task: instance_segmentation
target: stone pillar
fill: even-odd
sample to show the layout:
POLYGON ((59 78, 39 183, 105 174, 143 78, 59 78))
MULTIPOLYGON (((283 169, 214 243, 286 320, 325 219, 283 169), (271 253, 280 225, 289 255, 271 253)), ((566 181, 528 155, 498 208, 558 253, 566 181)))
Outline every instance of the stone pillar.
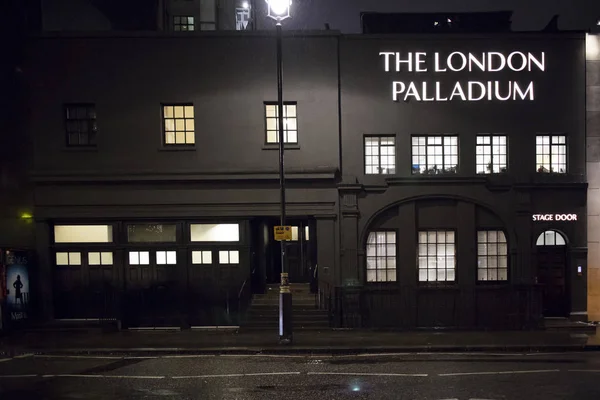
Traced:
POLYGON ((600 320, 600 187, 600 34, 588 34, 586 39, 587 43, 586 88, 586 117, 587 121, 586 128, 586 166, 588 189, 587 209, 588 217, 588 230, 587 283, 587 311, 589 320, 594 321, 600 320))
POLYGON ((364 253, 358 250, 362 247, 359 243, 358 221, 359 215, 357 196, 362 187, 353 185, 349 186, 340 187, 341 213, 340 229, 341 233, 341 253, 340 276, 340 282, 342 286, 360 286, 364 278, 364 271, 359 267, 365 263, 359 261, 359 253, 361 253, 361 258, 364 258, 364 253))

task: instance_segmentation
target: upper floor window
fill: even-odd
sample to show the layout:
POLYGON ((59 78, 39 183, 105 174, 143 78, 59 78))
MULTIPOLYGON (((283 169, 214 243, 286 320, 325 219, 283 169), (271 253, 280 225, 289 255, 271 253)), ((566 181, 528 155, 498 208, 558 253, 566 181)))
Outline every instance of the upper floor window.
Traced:
MULTIPOLYGON (((294 144, 298 143, 297 103, 293 102, 285 102, 283 108, 284 117, 283 121, 284 125, 284 143, 294 144)), ((266 144, 275 144, 279 143, 279 124, 278 107, 277 103, 265 103, 266 133, 266 144)))
POLYGON ((395 149, 395 137, 391 136, 365 136, 365 174, 396 174, 396 169, 395 164, 396 160, 395 149))
POLYGON ((68 147, 91 147, 96 146, 96 140, 97 126, 95 105, 91 104, 68 104, 65 106, 66 132, 66 142, 68 147))
POLYGON ((250 0, 239 0, 236 9, 236 30, 241 31, 249 29, 250 25, 251 15, 251 4, 250 0))
POLYGON ((240 241, 240 224, 190 224, 190 236, 192 242, 236 242, 240 241))
POLYGON ((217 0, 200 0, 200 31, 212 31, 216 30, 217 26, 217 0))
POLYGON ((456 260, 455 235, 455 231, 420 231, 418 238, 418 269, 420 282, 450 282, 455 281, 456 260))
POLYGON ((113 229, 112 225, 56 225, 54 228, 54 243, 111 243, 113 240, 113 229))
POLYGON ((477 277, 478 281, 506 281, 508 278, 508 248, 506 238, 503 231, 477 231, 477 277))
POLYGON ((391 231, 382 231, 378 232, 370 232, 367 241, 367 282, 377 282, 396 281, 396 233, 391 231))
POLYGON ((174 16, 173 19, 173 30, 176 31, 194 31, 195 29, 195 20, 194 16, 174 16))
POLYGON ((195 143, 194 105, 188 104, 171 104, 169 105, 163 105, 163 120, 164 142, 165 145, 194 145, 195 143))
POLYGON ((425 174, 430 175, 448 173, 456 173, 458 168, 458 136, 412 136, 412 174, 425 174))
POLYGON ((567 173, 567 151, 566 136, 562 135, 541 135, 536 137, 536 171, 542 173, 567 173))
POLYGON ((507 136, 485 135, 477 136, 476 155, 476 167, 478 175, 479 174, 505 173, 507 169, 507 136))

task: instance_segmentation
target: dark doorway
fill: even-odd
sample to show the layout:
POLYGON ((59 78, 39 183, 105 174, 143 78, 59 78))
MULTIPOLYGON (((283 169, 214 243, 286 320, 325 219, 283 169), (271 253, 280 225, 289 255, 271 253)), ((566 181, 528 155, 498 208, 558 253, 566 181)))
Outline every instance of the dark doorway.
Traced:
MULTIPOLYGON (((315 230, 314 221, 310 219, 298 219, 289 219, 286 224, 292 227, 292 240, 285 243, 286 249, 290 283, 309 283, 313 277, 314 269, 316 265, 316 251, 317 241, 315 230)), ((280 242, 274 240, 274 236, 273 227, 279 224, 274 218, 273 220, 269 221, 268 234, 269 243, 267 247, 268 257, 268 263, 266 271, 267 283, 279 283, 281 270, 280 242)))
POLYGON ((537 247, 538 283, 543 286, 543 311, 545 317, 565 317, 568 315, 569 307, 567 288, 567 248, 565 239, 560 233, 553 231, 546 231, 540 235, 536 243, 537 247))

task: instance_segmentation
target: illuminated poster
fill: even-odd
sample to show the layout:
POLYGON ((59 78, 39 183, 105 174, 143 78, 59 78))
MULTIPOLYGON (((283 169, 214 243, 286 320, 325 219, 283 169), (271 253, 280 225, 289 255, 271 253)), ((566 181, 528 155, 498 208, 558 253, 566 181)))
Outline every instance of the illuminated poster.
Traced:
POLYGON ((6 298, 5 302, 6 306, 6 311, 10 316, 10 320, 19 320, 26 319, 28 310, 30 289, 29 278, 29 254, 24 251, 19 251, 7 250, 5 253, 5 266, 6 272, 5 276, 6 298))

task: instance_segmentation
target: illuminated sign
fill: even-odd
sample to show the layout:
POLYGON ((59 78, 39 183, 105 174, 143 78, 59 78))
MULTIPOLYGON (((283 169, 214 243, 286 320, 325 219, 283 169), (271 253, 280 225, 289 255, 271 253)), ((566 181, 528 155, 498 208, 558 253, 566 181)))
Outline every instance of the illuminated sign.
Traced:
MULTIPOLYGON (((416 82, 392 81, 392 97, 394 101, 407 101, 412 99, 416 101, 431 102, 436 101, 441 102, 457 100, 466 101, 481 101, 486 100, 511 101, 522 100, 531 101, 535 100, 534 82, 501 81, 493 80, 481 81, 456 82, 450 86, 439 81, 430 82, 426 81, 416 82)), ((433 72, 438 73, 467 72, 485 72, 494 73, 509 70, 515 72, 524 72, 545 71, 546 67, 545 53, 534 54, 527 52, 514 51, 507 55, 499 52, 466 53, 456 51, 444 56, 438 52, 433 53, 433 72)), ((427 60, 432 57, 426 52, 380 52, 379 56, 383 58, 385 72, 412 72, 421 73, 430 71, 427 60)))
POLYGON ((545 221, 578 221, 577 214, 533 214, 532 217, 534 222, 545 221))

